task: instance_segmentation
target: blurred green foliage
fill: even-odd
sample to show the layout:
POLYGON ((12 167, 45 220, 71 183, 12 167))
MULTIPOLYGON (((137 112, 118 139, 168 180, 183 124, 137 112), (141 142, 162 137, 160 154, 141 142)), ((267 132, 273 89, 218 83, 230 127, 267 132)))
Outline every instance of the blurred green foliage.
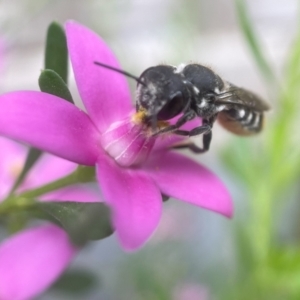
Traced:
MULTIPOLYGON (((236 0, 236 9, 241 29, 258 67, 267 84, 270 94, 279 96, 272 100, 273 109, 271 113, 266 113, 266 125, 264 131, 258 139, 234 139, 221 155, 225 165, 233 174, 243 182, 245 199, 249 200, 249 214, 245 220, 237 220, 235 227, 237 270, 233 286, 227 288, 228 299, 300 299, 300 244, 297 238, 292 245, 281 240, 278 231, 278 226, 275 226, 284 207, 288 205, 287 196, 297 187, 300 173, 299 121, 300 75, 300 26, 290 52, 281 78, 275 80, 274 71, 265 58, 267 54, 262 51, 244 0, 236 0)), ((292 220, 284 219, 279 226, 285 226, 292 220)))

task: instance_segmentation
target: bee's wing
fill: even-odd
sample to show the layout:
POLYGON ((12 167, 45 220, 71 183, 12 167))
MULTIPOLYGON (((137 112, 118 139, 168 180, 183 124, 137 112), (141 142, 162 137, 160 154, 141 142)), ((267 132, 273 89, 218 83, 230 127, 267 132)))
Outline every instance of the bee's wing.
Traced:
POLYGON ((229 83, 228 82, 229 86, 225 93, 220 93, 217 97, 217 103, 224 104, 229 104, 240 105, 251 109, 255 111, 265 111, 270 109, 270 108, 269 104, 268 104, 258 96, 250 91, 246 90, 247 89, 240 88, 229 83))

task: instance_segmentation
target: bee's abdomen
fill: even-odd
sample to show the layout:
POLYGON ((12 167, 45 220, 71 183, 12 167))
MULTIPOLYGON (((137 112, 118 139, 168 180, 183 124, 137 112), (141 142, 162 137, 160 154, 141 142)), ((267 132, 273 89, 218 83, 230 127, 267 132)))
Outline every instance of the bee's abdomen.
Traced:
POLYGON ((218 120, 222 126, 231 132, 240 135, 250 135, 255 134, 261 131, 263 126, 263 112, 256 111, 246 108, 234 108, 230 109, 221 111, 218 115, 218 120))

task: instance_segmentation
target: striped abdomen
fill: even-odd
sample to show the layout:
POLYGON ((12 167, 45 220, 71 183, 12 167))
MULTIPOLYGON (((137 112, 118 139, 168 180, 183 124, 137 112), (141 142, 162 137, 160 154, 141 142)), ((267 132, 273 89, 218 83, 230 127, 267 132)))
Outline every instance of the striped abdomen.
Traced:
POLYGON ((226 109, 222 110, 218 115, 218 120, 222 126, 231 132, 240 135, 250 135, 255 134, 261 131, 263 126, 263 112, 259 111, 256 111, 246 107, 232 107, 234 108, 226 109))

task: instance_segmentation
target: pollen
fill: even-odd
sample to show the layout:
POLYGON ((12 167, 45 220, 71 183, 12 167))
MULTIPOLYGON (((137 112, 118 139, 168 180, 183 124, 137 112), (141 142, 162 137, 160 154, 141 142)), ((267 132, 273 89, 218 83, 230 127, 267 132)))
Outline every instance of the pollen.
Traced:
POLYGON ((169 126, 169 122, 160 120, 161 121, 157 121, 156 125, 156 129, 154 131, 150 124, 146 121, 147 117, 147 110, 146 110, 142 108, 134 114, 132 115, 131 120, 133 124, 138 125, 145 125, 146 127, 145 126, 146 131, 145 132, 147 136, 151 136, 157 132, 158 131, 164 129, 164 128, 169 126))
POLYGON ((165 121, 158 121, 157 124, 157 128, 160 130, 165 128, 169 126, 169 122, 165 121))
POLYGON ((141 109, 138 111, 134 114, 133 114, 132 118, 132 122, 135 124, 141 124, 145 123, 146 118, 147 114, 147 111, 145 109, 141 109))
POLYGON ((148 126, 147 135, 150 136, 156 135, 159 131, 169 126, 169 122, 165 121, 158 121, 156 125, 156 128, 154 129, 150 126, 148 126))

